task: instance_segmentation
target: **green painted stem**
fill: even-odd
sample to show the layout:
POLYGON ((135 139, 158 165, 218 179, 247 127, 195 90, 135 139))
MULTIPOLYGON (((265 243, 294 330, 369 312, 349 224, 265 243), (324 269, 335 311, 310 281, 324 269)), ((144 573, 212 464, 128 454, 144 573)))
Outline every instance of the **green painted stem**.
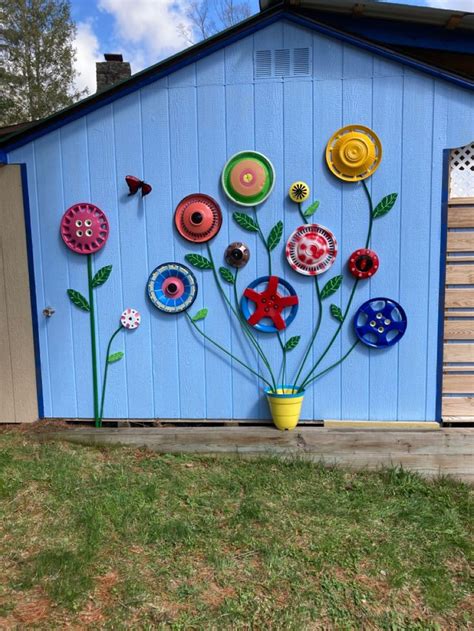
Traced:
POLYGON ((333 336, 320 357, 319 358, 303 381, 300 387, 299 386, 299 391, 303 390, 309 382, 311 377, 315 371, 329 351, 339 334, 348 314, 359 280, 357 278, 354 282, 346 309, 343 315, 343 319, 339 324, 333 336))
MULTIPOLYGON (((253 207, 254 221, 257 226, 259 235, 267 253, 268 261, 268 275, 272 277, 272 272, 271 251, 265 238, 258 221, 257 212, 255 207, 253 207)), ((281 373, 283 382, 285 382, 286 376, 286 351, 283 343, 281 337, 281 335, 278 331, 277 335, 280 346, 282 350, 282 361, 279 372, 278 376, 279 378, 281 373)))
POLYGON ((306 382, 305 387, 306 387, 311 383, 317 379, 321 377, 340 364, 350 355, 355 348, 360 342, 360 340, 356 340, 350 348, 345 354, 344 356, 324 370, 317 374, 313 376, 310 380, 306 382))
MULTIPOLYGON (((304 379, 298 390, 300 392, 312 381, 311 377, 326 355, 329 351, 340 332, 349 312, 359 281, 360 280, 356 278, 353 285, 347 306, 344 312, 343 317, 334 334, 321 356, 304 379)), ((368 199, 369 205, 369 224, 365 247, 368 248, 370 243, 373 224, 373 204, 371 196, 367 186, 364 180, 362 180, 363 187, 368 199)))
MULTIPOLYGON (((211 262, 213 275, 219 291, 223 299, 231 311, 238 320, 241 325, 243 331, 247 338, 252 344, 267 368, 274 383, 274 377, 269 363, 265 355, 258 342, 251 331, 249 326, 241 314, 237 301, 235 310, 226 294, 221 284, 219 279, 209 243, 207 243, 206 246, 208 255, 211 262)), ((234 292, 236 292, 236 287, 234 281, 234 292)))
POLYGON ((108 359, 110 352, 111 346, 113 341, 116 336, 123 328, 122 326, 119 326, 117 330, 113 333, 109 341, 107 348, 105 361, 104 374, 102 388, 101 396, 100 413, 100 422, 102 422, 105 397, 106 386, 107 382, 108 368, 109 364, 108 359))
POLYGON ((101 421, 99 413, 99 394, 98 379, 97 360, 96 337, 95 312, 94 301, 94 296, 92 282, 93 278, 92 261, 92 254, 88 254, 87 257, 88 284, 90 315, 91 348, 93 384, 94 410, 95 427, 101 427, 101 421))
MULTIPOLYGON (((319 332, 322 321, 323 310, 322 307, 322 301, 320 292, 318 274, 314 278, 316 293, 318 301, 318 317, 316 325, 311 339, 299 369, 293 383, 296 387, 300 376, 303 370, 312 348, 319 332)), ((304 215, 302 208, 302 204, 298 202, 298 209, 303 221, 306 223, 307 219, 304 215)))
POLYGON ((279 378, 282 377, 282 381, 279 382, 283 385, 286 383, 286 358, 287 352, 284 344, 281 337, 281 335, 278 331, 277 336, 282 352, 282 362, 279 373, 279 378))
POLYGON ((365 246, 366 250, 369 246, 371 238, 373 223, 373 212, 374 210, 372 198, 367 186, 365 180, 362 180, 363 187, 365 192, 368 199, 370 214, 369 227, 365 246))
POLYGON ((237 287, 238 268, 236 268, 234 276, 233 291, 234 296, 235 310, 237 313, 242 327, 245 333, 246 331, 249 336, 249 340, 253 340, 256 349, 259 355, 266 366, 273 384, 274 389, 276 390, 276 383, 274 375, 270 364, 258 342, 250 330, 250 326, 245 319, 241 313, 240 308, 237 287))
POLYGON ((269 276, 273 275, 272 274, 271 252, 269 248, 266 240, 260 227, 257 216, 257 212, 255 208, 256 207, 253 207, 253 211, 255 223, 256 224, 258 229, 258 233, 261 239, 267 253, 268 258, 268 262, 269 276))
POLYGON ((230 357, 253 374, 264 382, 272 389, 272 384, 268 381, 261 375, 255 371, 244 362, 239 359, 218 343, 211 338, 200 329, 187 312, 185 314, 191 324, 196 330, 200 334, 207 340, 212 344, 230 357))

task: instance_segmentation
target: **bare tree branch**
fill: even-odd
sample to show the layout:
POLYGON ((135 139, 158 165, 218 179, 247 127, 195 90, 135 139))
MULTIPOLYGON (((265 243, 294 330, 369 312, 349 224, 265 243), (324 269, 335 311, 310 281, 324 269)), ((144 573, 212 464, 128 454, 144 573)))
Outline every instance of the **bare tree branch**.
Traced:
POLYGON ((190 23, 190 27, 182 24, 178 25, 178 34, 187 44, 193 44, 204 39, 247 18, 251 15, 251 9, 248 1, 238 2, 234 2, 234 0, 219 0, 215 10, 217 19, 217 24, 212 18, 210 9, 209 0, 192 0, 186 15, 190 23))
POLYGON ((247 18, 251 15, 250 7, 248 2, 234 2, 234 0, 220 0, 216 9, 220 21, 224 28, 228 28, 247 18))

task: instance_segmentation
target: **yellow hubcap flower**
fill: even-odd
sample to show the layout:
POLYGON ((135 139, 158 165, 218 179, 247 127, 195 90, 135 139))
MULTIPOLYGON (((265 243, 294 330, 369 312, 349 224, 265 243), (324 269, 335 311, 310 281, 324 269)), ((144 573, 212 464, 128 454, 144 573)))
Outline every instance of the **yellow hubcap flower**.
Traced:
POLYGON ((289 197, 293 202, 300 203, 308 199, 310 192, 310 188, 305 182, 299 181, 294 183, 290 186, 289 193, 289 197))
POLYGON ((379 138, 370 128, 360 125, 349 125, 338 130, 329 141, 326 148, 326 161, 331 172, 337 177, 345 181, 358 181, 366 179, 373 174, 380 164, 382 156, 382 147, 379 138))

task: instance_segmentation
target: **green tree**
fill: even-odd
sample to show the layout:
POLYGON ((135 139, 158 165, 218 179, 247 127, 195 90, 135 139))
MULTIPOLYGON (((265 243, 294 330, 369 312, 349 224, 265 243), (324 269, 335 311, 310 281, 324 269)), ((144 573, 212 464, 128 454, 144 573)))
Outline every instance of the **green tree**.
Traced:
POLYGON ((74 67, 76 53, 74 46, 76 27, 71 17, 69 0, 0 0, 0 125, 5 125, 40 119, 72 103, 86 94, 75 89, 74 82, 77 74, 74 67))

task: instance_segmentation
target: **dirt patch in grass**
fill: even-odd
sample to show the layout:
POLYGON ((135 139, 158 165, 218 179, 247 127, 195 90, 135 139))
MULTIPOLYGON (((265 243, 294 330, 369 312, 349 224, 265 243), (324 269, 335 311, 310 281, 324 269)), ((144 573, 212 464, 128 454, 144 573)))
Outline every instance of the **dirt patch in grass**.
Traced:
POLYGON ((108 449, 53 443, 38 444, 29 433, 18 429, 0 433, 0 552, 5 562, 1 579, 0 628, 74 629, 171 628, 223 629, 264 628, 299 631, 309 629, 472 629, 472 600, 469 570, 472 559, 472 488, 446 479, 428 481, 400 470, 356 473, 295 461, 221 459, 157 454, 141 449, 108 449))

